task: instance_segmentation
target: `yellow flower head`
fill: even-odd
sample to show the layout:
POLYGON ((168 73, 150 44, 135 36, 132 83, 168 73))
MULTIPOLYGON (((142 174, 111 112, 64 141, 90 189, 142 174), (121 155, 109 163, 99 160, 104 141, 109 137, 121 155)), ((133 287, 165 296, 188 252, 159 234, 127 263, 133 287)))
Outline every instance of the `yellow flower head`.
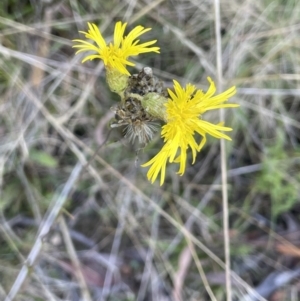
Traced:
POLYGON ((94 41, 96 45, 86 41, 78 39, 72 41, 80 43, 72 46, 79 49, 75 54, 86 51, 95 51, 96 54, 87 55, 83 60, 82 63, 88 60, 92 60, 96 58, 102 59, 106 68, 111 69, 117 69, 120 73, 130 75, 126 68, 126 65, 133 66, 135 65, 127 59, 130 56, 135 56, 141 54, 139 53, 155 52, 159 53, 159 47, 148 47, 157 42, 154 40, 140 44, 138 39, 136 38, 152 29, 141 26, 136 26, 128 35, 124 37, 124 34, 127 23, 117 22, 115 26, 113 43, 107 44, 98 28, 95 24, 88 23, 89 28, 88 32, 79 31, 84 34, 87 39, 94 41))
POLYGON ((174 80, 174 87, 175 93, 169 89, 168 90, 170 97, 166 104, 167 122, 162 128, 161 136, 164 140, 164 145, 158 154, 149 161, 141 166, 151 166, 147 174, 148 179, 153 183, 156 179, 159 173, 161 173, 160 181, 160 185, 164 184, 166 167, 167 162, 180 164, 178 174, 183 175, 186 169, 187 151, 190 147, 194 164, 196 158, 196 154, 200 151, 206 142, 206 134, 219 138, 230 140, 230 137, 220 131, 231 131, 231 128, 222 126, 221 124, 216 125, 208 122, 201 119, 201 115, 207 111, 220 108, 233 107, 237 107, 237 104, 224 104, 225 101, 236 93, 235 86, 218 95, 213 96, 216 90, 214 82, 209 77, 210 86, 208 90, 205 94, 200 90, 196 90, 195 85, 187 84, 185 88, 181 87, 179 83, 174 80), (195 132, 202 136, 202 140, 199 144, 195 138, 195 132))

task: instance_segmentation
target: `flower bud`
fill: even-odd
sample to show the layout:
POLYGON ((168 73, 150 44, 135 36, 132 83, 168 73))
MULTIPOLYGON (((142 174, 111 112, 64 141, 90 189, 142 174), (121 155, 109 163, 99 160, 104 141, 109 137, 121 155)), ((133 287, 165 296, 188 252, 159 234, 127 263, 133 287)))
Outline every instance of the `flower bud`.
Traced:
POLYGON ((119 94, 122 99, 123 99, 124 94, 124 90, 125 90, 128 84, 128 75, 124 74, 117 70, 119 69, 110 68, 106 68, 106 80, 108 84, 111 91, 116 93, 119 94))
POLYGON ((144 95, 141 101, 141 104, 145 111, 146 111, 152 116, 161 120, 165 122, 167 122, 167 117, 165 104, 168 100, 167 98, 158 93, 154 92, 151 92, 144 95))

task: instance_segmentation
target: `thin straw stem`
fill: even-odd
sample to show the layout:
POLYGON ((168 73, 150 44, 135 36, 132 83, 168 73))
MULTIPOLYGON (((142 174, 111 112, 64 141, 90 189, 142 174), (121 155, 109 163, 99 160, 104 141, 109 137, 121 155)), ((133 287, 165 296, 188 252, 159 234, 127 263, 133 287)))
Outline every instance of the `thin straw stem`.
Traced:
MULTIPOLYGON (((231 283, 230 262, 230 249, 229 226, 228 201, 227 178, 226 157, 225 140, 221 138, 220 142, 221 150, 221 163, 222 185, 222 193, 223 215, 223 224, 224 242, 225 264, 226 288, 226 301, 232 301, 231 283)), ((214 0, 215 27, 216 43, 216 55, 217 71, 217 75, 218 89, 222 91, 222 84, 223 80, 222 71, 222 52, 221 37, 220 14, 220 4, 219 0, 214 0)), ((220 120, 224 121, 225 117, 225 113, 224 109, 220 109, 220 120)))

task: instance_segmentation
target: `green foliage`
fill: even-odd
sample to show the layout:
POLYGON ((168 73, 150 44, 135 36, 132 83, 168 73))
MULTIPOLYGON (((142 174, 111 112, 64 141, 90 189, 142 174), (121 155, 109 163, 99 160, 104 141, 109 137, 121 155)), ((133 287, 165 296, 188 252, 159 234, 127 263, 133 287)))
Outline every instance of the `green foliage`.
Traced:
POLYGON ((284 146, 285 138, 282 132, 278 131, 277 138, 274 145, 267 148, 263 160, 263 167, 260 176, 256 180, 255 189, 256 191, 265 195, 269 195, 271 200, 271 207, 272 217, 275 218, 280 214, 292 208, 298 199, 298 193, 299 187, 297 179, 297 176, 292 177, 295 170, 294 160, 291 159, 289 154, 285 151, 284 146))
POLYGON ((3 189, 2 193, 2 197, 0 199, 0 211, 4 211, 8 206, 12 210, 13 214, 17 214, 20 208, 19 207, 19 203, 20 191, 21 191, 20 187, 20 183, 14 179, 12 179, 3 189))
MULTIPOLYGON (((14 20, 14 21, 18 21, 27 15, 28 15, 33 12, 33 8, 34 8, 28 0, 21 1, 15 0, 2 0, 0 4, 0 16, 3 17, 14 20)), ((1 24, 0 22, 0 26, 2 26, 1 24)))
POLYGON ((29 156, 32 161, 42 166, 50 168, 54 168, 57 167, 58 163, 57 159, 55 158, 51 155, 50 154, 43 151, 35 150, 31 150, 29 156))
POLYGON ((232 244, 230 252, 231 256, 246 256, 250 254, 254 251, 254 246, 253 246, 250 244, 243 244, 239 243, 237 244, 232 244))

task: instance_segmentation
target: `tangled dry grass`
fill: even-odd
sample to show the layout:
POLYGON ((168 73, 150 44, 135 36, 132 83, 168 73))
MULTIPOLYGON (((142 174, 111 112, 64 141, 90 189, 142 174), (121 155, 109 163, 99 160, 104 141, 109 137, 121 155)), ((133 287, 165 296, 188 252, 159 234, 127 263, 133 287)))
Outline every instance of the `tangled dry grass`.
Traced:
MULTIPOLYGON (((2 0, 0 7, 0 300, 52 300, 142 300, 225 300, 229 293, 233 300, 300 300, 299 246, 300 238, 299 173, 300 109, 299 104, 300 58, 299 43, 300 19, 300 2, 294 0, 254 1, 222 0, 220 12, 216 15, 213 1, 187 0, 66 1, 62 0, 26 1, 2 0), (127 21, 131 27, 138 24, 153 28, 147 35, 149 39, 157 39, 162 54, 142 56, 130 72, 137 73, 143 66, 150 66, 167 87, 171 87, 173 78, 183 84, 190 82, 206 90, 208 76, 218 80, 218 47, 215 36, 216 17, 220 20, 222 51, 222 89, 236 85, 238 92, 233 100, 241 105, 239 109, 226 112, 226 124, 234 129, 231 135, 233 141, 226 144, 229 230, 224 238, 230 238, 231 282, 230 293, 226 287, 224 248, 221 164, 226 158, 220 155, 220 144, 211 138, 182 178, 176 175, 176 170, 169 167, 165 186, 151 185, 146 178, 146 169, 139 167, 160 149, 159 133, 143 151, 136 152, 138 145, 131 145, 122 135, 122 129, 110 130, 108 125, 113 115, 111 108, 119 99, 107 89, 102 62, 93 61, 82 65, 79 56, 74 56, 71 39, 78 38, 78 30, 85 30, 87 21, 97 23, 106 37, 111 37, 114 23, 119 20, 127 21)), ((205 115, 210 120, 218 123, 219 113, 205 115)))

